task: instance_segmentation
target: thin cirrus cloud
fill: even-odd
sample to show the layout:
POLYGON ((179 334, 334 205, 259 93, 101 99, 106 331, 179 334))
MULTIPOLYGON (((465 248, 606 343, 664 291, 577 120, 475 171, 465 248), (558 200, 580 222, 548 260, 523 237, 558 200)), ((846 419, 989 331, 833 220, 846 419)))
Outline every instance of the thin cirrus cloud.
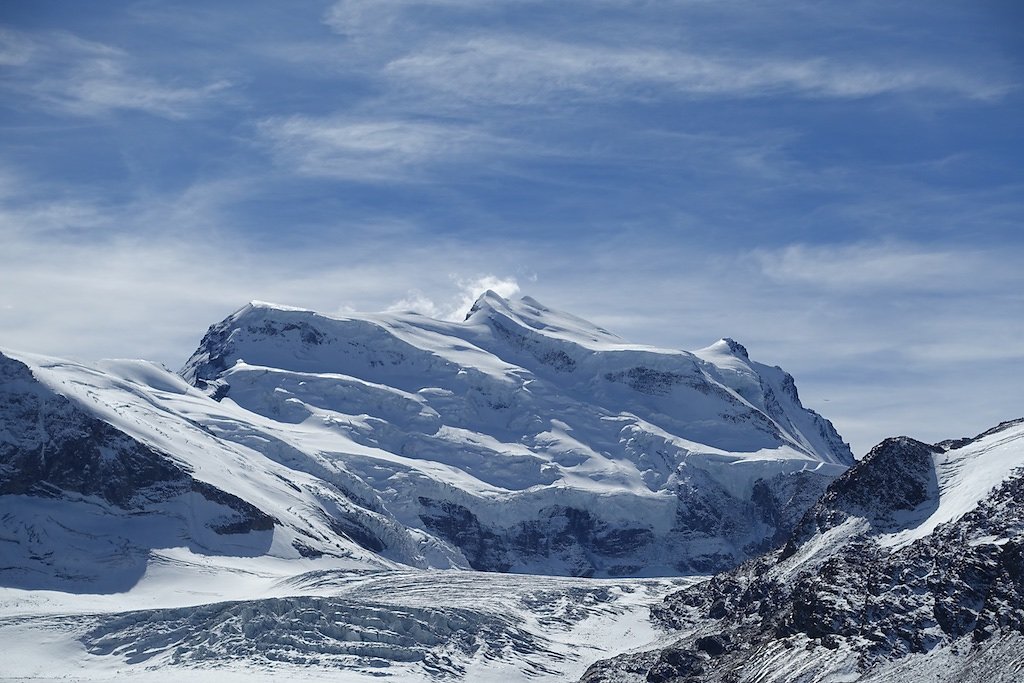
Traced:
POLYGON ((270 150, 279 163, 302 175, 361 181, 384 181, 391 182, 415 180, 425 167, 446 162, 453 162, 500 149, 503 142, 497 137, 465 125, 398 119, 372 120, 349 119, 341 117, 296 116, 265 119, 257 125, 258 140, 270 150))
MULTIPOLYGON (((158 237, 128 234, 108 235, 101 242, 54 237, 44 243, 37 235, 8 234, 0 261, 0 327, 3 331, 2 346, 79 358, 142 357, 176 367, 194 346, 206 327, 253 299, 298 305, 327 313, 345 313, 354 310, 411 310, 448 319, 460 319, 477 294, 490 287, 510 296, 519 290, 514 276, 486 275, 487 267, 501 267, 498 253, 487 259, 460 244, 396 245, 383 260, 374 244, 358 241, 294 249, 291 253, 247 250, 229 239, 210 235, 199 244, 193 235, 175 235, 168 224, 158 237)), ((122 216, 133 223, 141 214, 122 216)))
POLYGON ((341 313, 355 309, 411 310, 438 318, 459 319, 482 289, 493 289, 506 296, 517 295, 529 268, 538 275, 526 291, 544 302, 590 318, 631 340, 692 349, 727 335, 739 338, 757 359, 779 364, 796 375, 809 405, 825 409, 861 453, 892 430, 936 438, 952 437, 940 425, 968 424, 957 431, 979 430, 1009 408, 994 397, 1013 397, 1012 377, 1005 364, 1019 362, 1020 296, 1024 283, 1006 264, 1018 262, 1011 252, 978 251, 964 254, 900 243, 865 243, 828 247, 794 243, 773 251, 748 250, 731 257, 667 246, 653 253, 623 244, 611 251, 601 243, 539 257, 536 246, 484 245, 409 235, 383 252, 369 232, 346 241, 261 253, 224 236, 211 235, 197 242, 194 232, 178 233, 182 225, 212 223, 222 207, 187 201, 198 214, 186 217, 167 210, 166 202, 111 213, 110 208, 86 203, 47 208, 42 203, 6 216, 6 248, 0 259, 0 313, 5 345, 61 355, 146 357, 178 365, 207 326, 253 298, 341 313), (903 401, 956 391, 992 368, 1005 370, 986 380, 987 392, 967 405, 900 407, 903 424, 893 424, 877 411, 903 401), (68 239, 67 230, 80 226, 101 230, 104 222, 133 225, 158 223, 153 237, 106 231, 104 241, 68 239), (13 229, 26 220, 51 225, 41 235, 13 229), (855 367, 858 375, 834 377, 855 367))
POLYGON ((0 83, 0 87, 23 103, 31 103, 43 109, 80 116, 98 116, 121 110, 134 110, 169 119, 183 119, 203 112, 212 100, 232 86, 226 79, 198 84, 186 84, 165 81, 136 72, 133 58, 125 51, 102 43, 86 40, 68 32, 58 31, 36 34, 4 29, 0 31, 0 62, 10 68, 0 83))
POLYGON ((1009 285, 1024 286, 1024 279, 1006 251, 1000 253, 978 249, 947 249, 885 241, 878 242, 823 246, 796 244, 777 249, 758 249, 752 255, 764 273, 771 281, 812 286, 836 291, 862 294, 881 290, 907 292, 974 292, 987 290, 997 292, 1009 285))
POLYGON ((504 36, 468 40, 425 49, 390 61, 384 72, 410 86, 429 88, 467 98, 519 104, 568 94, 580 98, 650 97, 649 86, 664 87, 681 95, 697 97, 759 97, 787 92, 811 98, 855 98, 911 91, 935 91, 975 99, 991 99, 1001 97, 1011 86, 947 68, 890 66, 884 67, 820 58, 723 57, 665 49, 637 49, 534 40, 504 36))
POLYGON ((980 70, 934 57, 922 60, 898 33, 886 39, 873 58, 862 50, 834 50, 838 36, 880 36, 886 32, 863 26, 863 18, 844 11, 825 13, 812 4, 796 2, 761 6, 756 3, 715 4, 670 3, 626 11, 629 3, 603 2, 596 6, 567 2, 568 12, 578 11, 578 20, 569 23, 544 4, 522 0, 484 4, 455 0, 344 0, 333 5, 323 18, 326 25, 345 39, 345 47, 361 56, 360 67, 375 66, 382 76, 400 89, 437 92, 483 103, 534 104, 553 99, 563 103, 566 97, 596 100, 661 97, 668 92, 692 98, 754 98, 785 94, 806 98, 860 98, 899 93, 929 92, 960 98, 995 101, 1016 88, 1016 83, 988 70, 980 70), (551 18, 549 35, 527 16, 543 14, 551 18), (818 34, 795 32, 794 26, 818 25, 818 34), (750 26, 762 27, 751 34, 750 26))

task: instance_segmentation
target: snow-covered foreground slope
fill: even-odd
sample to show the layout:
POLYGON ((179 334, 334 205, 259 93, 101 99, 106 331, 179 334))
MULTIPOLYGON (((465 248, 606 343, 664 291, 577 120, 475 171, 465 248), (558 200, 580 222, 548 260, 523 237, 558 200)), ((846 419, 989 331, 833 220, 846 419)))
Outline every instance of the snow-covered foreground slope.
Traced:
POLYGON ((904 437, 886 440, 831 485, 823 497, 808 511, 785 547, 713 578, 706 584, 671 595, 656 612, 662 623, 679 631, 673 642, 652 651, 624 656, 593 666, 585 681, 673 681, 677 680, 785 682, 790 681, 1019 681, 1024 671, 1024 419, 1001 425, 977 437, 930 446, 904 437))
POLYGON ((5 643, 0 678, 37 680, 118 680, 375 681, 446 681, 575 680, 592 660, 655 640, 662 632, 649 620, 649 608, 669 591, 696 579, 632 579, 604 580, 453 571, 312 569, 317 561, 216 560, 179 550, 159 552, 145 577, 128 593, 102 596, 0 589, 0 642, 5 643))

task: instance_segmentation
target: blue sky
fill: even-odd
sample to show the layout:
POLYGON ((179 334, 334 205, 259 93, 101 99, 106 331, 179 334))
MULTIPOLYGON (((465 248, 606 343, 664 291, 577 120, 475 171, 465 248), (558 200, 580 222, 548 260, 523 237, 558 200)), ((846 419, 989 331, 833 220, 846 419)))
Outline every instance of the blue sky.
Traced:
POLYGON ((336 312, 409 308, 436 315, 455 315, 484 287, 524 293, 602 324, 632 340, 680 348, 699 348, 724 335, 738 338, 756 358, 792 371, 807 403, 829 417, 860 453, 885 436, 900 433, 930 440, 967 435, 1024 413, 1024 8, 1019 2, 626 1, 371 0, 291 3, 55 2, 4 2, 0 13, 0 345, 74 357, 141 356, 178 367, 209 325, 252 298, 336 312))

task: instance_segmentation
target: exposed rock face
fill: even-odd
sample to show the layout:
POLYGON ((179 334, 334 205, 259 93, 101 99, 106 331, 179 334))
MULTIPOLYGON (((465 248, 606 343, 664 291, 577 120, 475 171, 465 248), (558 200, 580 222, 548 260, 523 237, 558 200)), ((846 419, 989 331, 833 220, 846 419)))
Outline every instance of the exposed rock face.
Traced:
POLYGON ((858 465, 835 480, 822 497, 808 512, 786 544, 782 557, 788 558, 816 534, 820 534, 841 524, 851 518, 866 519, 874 533, 896 530, 908 520, 898 518, 899 514, 917 510, 918 516, 925 516, 934 511, 940 499, 934 457, 943 450, 906 437, 888 438, 873 449, 858 465))
POLYGON ((603 558, 609 563, 600 567, 610 576, 632 575, 642 570, 643 566, 635 563, 637 554, 647 551, 654 541, 652 529, 645 526, 615 526, 603 521, 587 510, 556 505, 539 510, 535 519, 519 522, 507 527, 490 528, 483 526, 472 512, 466 508, 449 502, 420 498, 424 511, 420 516, 428 529, 450 540, 463 550, 472 567, 492 571, 508 571, 518 564, 545 563, 557 562, 566 568, 568 575, 591 577, 595 572, 594 555, 603 558), (621 564, 612 564, 617 559, 621 564))
POLYGON ((1024 629, 1024 422, 1018 419, 977 437, 930 446, 904 437, 885 441, 831 485, 823 497, 808 511, 785 547, 667 598, 655 617, 681 634, 677 644, 664 650, 628 656, 595 665, 583 679, 587 681, 773 681, 806 680, 842 673, 846 680, 920 680, 925 673, 940 680, 1011 680, 1024 664, 1024 651, 1004 648, 1000 642, 1016 642, 1024 629), (977 658, 990 649, 1006 660, 995 670, 977 678, 977 658))

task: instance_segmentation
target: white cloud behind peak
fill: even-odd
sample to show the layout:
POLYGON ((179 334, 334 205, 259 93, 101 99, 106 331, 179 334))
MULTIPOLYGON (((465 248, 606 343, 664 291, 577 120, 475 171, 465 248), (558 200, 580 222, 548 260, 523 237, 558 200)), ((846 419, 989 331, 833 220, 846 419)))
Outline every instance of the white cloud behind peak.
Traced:
POLYGON ((753 254, 764 274, 774 281, 803 284, 837 291, 863 294, 868 292, 882 290, 907 292, 964 293, 981 290, 994 290, 1019 280, 1016 266, 996 253, 977 248, 939 248, 887 240, 879 242, 829 245, 792 244, 780 249, 758 249, 753 254))
POLYGON ((491 274, 470 278, 463 278, 453 274, 449 276, 456 290, 444 296, 438 301, 417 289, 410 290, 407 295, 390 305, 385 310, 389 312, 413 312, 430 317, 456 322, 463 320, 472 306, 484 292, 493 291, 506 299, 513 297, 521 291, 518 281, 512 277, 502 277, 491 274))

